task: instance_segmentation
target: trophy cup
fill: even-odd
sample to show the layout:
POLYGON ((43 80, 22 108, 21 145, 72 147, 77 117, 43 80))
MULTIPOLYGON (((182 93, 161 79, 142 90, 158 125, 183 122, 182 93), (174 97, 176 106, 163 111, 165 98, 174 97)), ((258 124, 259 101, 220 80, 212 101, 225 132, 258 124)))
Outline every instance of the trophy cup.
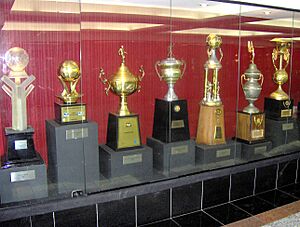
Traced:
POLYGON ((223 53, 221 49, 222 39, 218 36, 214 34, 209 34, 206 40, 208 47, 207 53, 209 58, 204 65, 205 72, 204 87, 204 97, 201 103, 200 110, 197 133, 196 139, 196 143, 201 144, 213 145, 226 143, 225 140, 224 115, 224 109, 220 97, 219 92, 220 86, 219 88, 218 76, 219 70, 222 68, 221 61, 223 57, 223 53), (209 72, 212 71, 212 83, 209 79, 209 72), (218 49, 220 54, 220 59, 217 59, 216 53, 218 49))
POLYGON ((63 87, 63 92, 57 97, 64 102, 62 103, 55 103, 55 120, 61 124, 76 123, 86 122, 86 105, 82 103, 77 103, 77 100, 83 96, 76 91, 76 86, 79 81, 81 76, 79 68, 75 61, 69 60, 65 60, 60 66, 58 71, 59 75, 58 78, 61 83, 63 87))
POLYGON ((275 72, 273 76, 273 80, 278 86, 277 90, 271 93, 269 98, 265 98, 264 108, 265 108, 266 117, 271 119, 278 120, 284 119, 292 117, 293 100, 282 90, 282 85, 287 82, 288 78, 288 73, 287 75, 286 69, 289 63, 290 57, 290 53, 291 39, 281 38, 275 38, 270 41, 275 42, 275 47, 272 53, 272 59, 273 65, 275 69, 275 72), (278 67, 276 66, 278 61, 278 67))
POLYGON ((246 142, 250 143, 259 141, 264 139, 265 132, 264 128, 265 124, 265 118, 264 113, 260 112, 260 110, 256 107, 255 107, 254 103, 258 98, 260 94, 262 89, 263 79, 264 78, 254 62, 255 54, 253 45, 252 41, 248 41, 248 51, 251 56, 251 62, 248 68, 245 72, 241 77, 241 85, 243 89, 246 99, 250 104, 242 110, 244 111, 239 111, 237 115, 237 138, 246 142), (260 81, 260 83, 257 82, 260 81))
POLYGON ((120 107, 117 113, 109 113, 108 125, 107 132, 107 145, 115 150, 125 149, 139 147, 141 146, 141 140, 139 123, 138 114, 133 114, 129 111, 127 101, 127 97, 135 92, 140 90, 140 82, 144 76, 144 71, 141 65, 140 70, 141 75, 135 76, 130 72, 128 68, 125 64, 125 57, 126 53, 122 45, 117 53, 121 56, 122 61, 121 65, 116 73, 109 78, 111 79, 106 79, 104 71, 101 67, 99 78, 103 84, 107 84, 105 91, 107 95, 109 91, 120 97, 120 107))
POLYGON ((29 57, 27 53, 23 48, 15 47, 8 50, 5 54, 5 61, 10 70, 9 75, 4 75, 1 79, 5 84, 1 87, 11 99, 12 107, 12 128, 5 128, 5 134, 7 138, 7 146, 8 152, 7 152, 5 161, 7 164, 11 164, 21 162, 28 162, 33 160, 37 157, 34 146, 33 137, 34 129, 30 126, 27 125, 27 119, 26 100, 27 96, 31 93, 35 86, 31 84, 35 79, 35 76, 31 75, 29 77, 25 70, 25 69, 29 62, 29 57))

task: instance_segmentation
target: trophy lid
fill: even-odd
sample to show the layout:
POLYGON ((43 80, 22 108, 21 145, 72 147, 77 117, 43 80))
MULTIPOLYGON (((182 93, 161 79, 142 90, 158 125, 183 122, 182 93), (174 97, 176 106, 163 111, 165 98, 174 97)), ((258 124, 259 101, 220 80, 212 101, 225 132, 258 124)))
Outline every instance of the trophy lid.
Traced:
POLYGON ((245 72, 244 74, 248 77, 253 77, 251 78, 258 79, 260 77, 261 71, 257 68, 256 64, 252 63, 250 63, 248 68, 245 72))
POLYGON ((181 60, 177 60, 177 59, 173 57, 169 57, 165 59, 160 61, 159 64, 159 66, 164 67, 172 68, 176 68, 180 67, 184 64, 181 60))

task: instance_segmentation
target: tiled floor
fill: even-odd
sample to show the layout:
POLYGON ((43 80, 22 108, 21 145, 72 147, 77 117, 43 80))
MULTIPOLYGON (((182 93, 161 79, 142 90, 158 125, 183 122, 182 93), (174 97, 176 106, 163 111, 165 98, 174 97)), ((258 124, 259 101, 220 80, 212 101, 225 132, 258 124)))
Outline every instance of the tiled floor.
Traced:
MULTIPOLYGON (((172 219, 147 225, 148 226, 154 226, 183 227, 187 226, 191 227, 195 226, 199 227, 204 226, 221 226, 223 225, 235 227, 252 226, 264 226, 262 225, 273 226, 273 221, 275 226, 279 226, 278 223, 288 220, 287 217, 300 212, 300 184, 294 184, 292 185, 286 186, 279 189, 273 190, 231 202, 220 205, 207 208, 203 210, 184 215, 179 216, 172 219)), ((290 217, 295 225, 295 217, 299 217, 295 215, 290 217)), ((300 219, 299 224, 300 226, 300 219)))

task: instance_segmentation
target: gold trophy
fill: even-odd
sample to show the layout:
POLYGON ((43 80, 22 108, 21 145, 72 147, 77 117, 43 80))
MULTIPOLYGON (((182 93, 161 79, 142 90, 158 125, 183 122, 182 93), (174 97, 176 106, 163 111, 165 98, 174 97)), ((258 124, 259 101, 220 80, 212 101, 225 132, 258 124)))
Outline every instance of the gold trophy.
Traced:
POLYGON ((265 124, 265 115, 256 107, 255 107, 254 103, 258 98, 260 94, 262 89, 263 79, 264 78, 254 62, 255 54, 253 43, 252 41, 248 41, 248 52, 250 53, 251 59, 248 69, 245 72, 241 77, 241 83, 246 99, 250 104, 242 110, 244 111, 239 111, 237 115, 237 138, 248 143, 256 142, 260 140, 264 139, 265 132, 264 128, 265 124), (257 82, 260 81, 260 83, 257 82))
POLYGON ((221 49, 222 39, 218 36, 214 34, 209 34, 206 40, 207 48, 208 59, 204 65, 205 72, 204 87, 204 97, 201 103, 196 140, 197 144, 205 144, 210 145, 221 144, 225 144, 224 110, 222 102, 220 98, 219 92, 220 86, 219 88, 218 74, 220 69, 222 68, 221 61, 223 57, 223 53, 221 49), (220 59, 217 58, 217 49, 220 54, 220 59), (209 79, 210 72, 212 72, 211 81, 209 79))
POLYGON ((61 83, 63 87, 62 93, 57 97, 64 102, 63 104, 59 103, 55 103, 55 113, 56 121, 63 124, 70 123, 78 123, 86 121, 86 105, 82 103, 77 103, 78 99, 82 97, 82 95, 76 91, 76 86, 80 80, 81 76, 80 70, 76 62, 71 60, 65 60, 60 66, 58 73, 58 78, 61 83))
POLYGON ((265 98, 265 108, 266 116, 273 119, 278 120, 285 118, 292 117, 293 100, 291 100, 287 93, 282 89, 282 85, 287 82, 288 78, 288 73, 287 75, 286 69, 289 63, 290 57, 290 53, 291 39, 285 38, 275 38, 270 41, 275 42, 275 47, 272 53, 272 59, 273 65, 275 69, 275 73, 273 75, 273 80, 278 86, 277 90, 271 93, 269 98, 265 98))
POLYGON ((140 91, 140 82, 144 76, 144 70, 142 65, 139 70, 141 74, 138 76, 133 75, 125 64, 126 53, 123 46, 121 46, 118 52, 122 60, 121 65, 116 73, 111 76, 110 79, 106 79, 104 71, 101 67, 99 77, 103 84, 107 84, 105 91, 107 95, 109 91, 120 97, 120 107, 117 114, 109 113, 108 125, 107 134, 107 145, 115 150, 138 147, 141 146, 141 140, 139 126, 139 122, 138 115, 130 112, 128 108, 127 97, 137 91, 140 91))

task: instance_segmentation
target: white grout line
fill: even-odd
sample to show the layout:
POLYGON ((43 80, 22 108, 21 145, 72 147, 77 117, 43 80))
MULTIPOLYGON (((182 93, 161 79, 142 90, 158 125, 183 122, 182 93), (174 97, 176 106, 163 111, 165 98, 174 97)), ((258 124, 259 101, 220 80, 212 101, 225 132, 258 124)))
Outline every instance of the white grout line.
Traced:
MULTIPOLYGON (((298 177, 299 162, 299 159, 297 159, 296 173, 295 183, 297 183, 299 175, 298 177)), ((300 110, 299 109, 299 111, 300 111, 300 110)))
POLYGON ((231 193, 232 179, 232 175, 231 173, 229 177, 230 179, 230 180, 229 184, 230 182, 229 187, 228 193, 229 193, 228 199, 229 198, 228 202, 232 201, 231 200, 231 193))
POLYGON ((275 184, 275 189, 277 189, 278 185, 279 171, 279 163, 277 163, 276 177, 275 184))
POLYGON ((56 227, 55 214, 55 212, 52 212, 53 224, 54 227, 56 227))
POLYGON ((169 214, 171 219, 172 217, 173 213, 172 215, 173 211, 172 213, 173 207, 172 208, 173 200, 172 202, 173 193, 172 188, 170 188, 170 196, 169 197, 170 201, 169 205, 170 203, 169 214))
POLYGON ((135 198, 135 226, 137 227, 138 225, 138 218, 137 205, 137 196, 133 197, 135 198))
POLYGON ((202 181, 201 188, 201 193, 200 206, 200 210, 204 209, 203 208, 203 203, 204 189, 204 181, 202 181))
POLYGON ((257 168, 255 168, 254 171, 254 181, 253 190, 253 194, 251 195, 255 195, 256 190, 256 186, 257 172, 257 168))
POLYGON ((205 211, 203 211, 205 210, 201 211, 210 217, 214 220, 221 224, 222 225, 226 225, 220 221, 205 211))
POLYGON ((29 217, 30 227, 32 227, 32 217, 31 216, 29 217))
POLYGON ((96 202, 95 206, 96 204, 96 217, 97 227, 99 227, 99 218, 98 209, 98 205, 96 202))

